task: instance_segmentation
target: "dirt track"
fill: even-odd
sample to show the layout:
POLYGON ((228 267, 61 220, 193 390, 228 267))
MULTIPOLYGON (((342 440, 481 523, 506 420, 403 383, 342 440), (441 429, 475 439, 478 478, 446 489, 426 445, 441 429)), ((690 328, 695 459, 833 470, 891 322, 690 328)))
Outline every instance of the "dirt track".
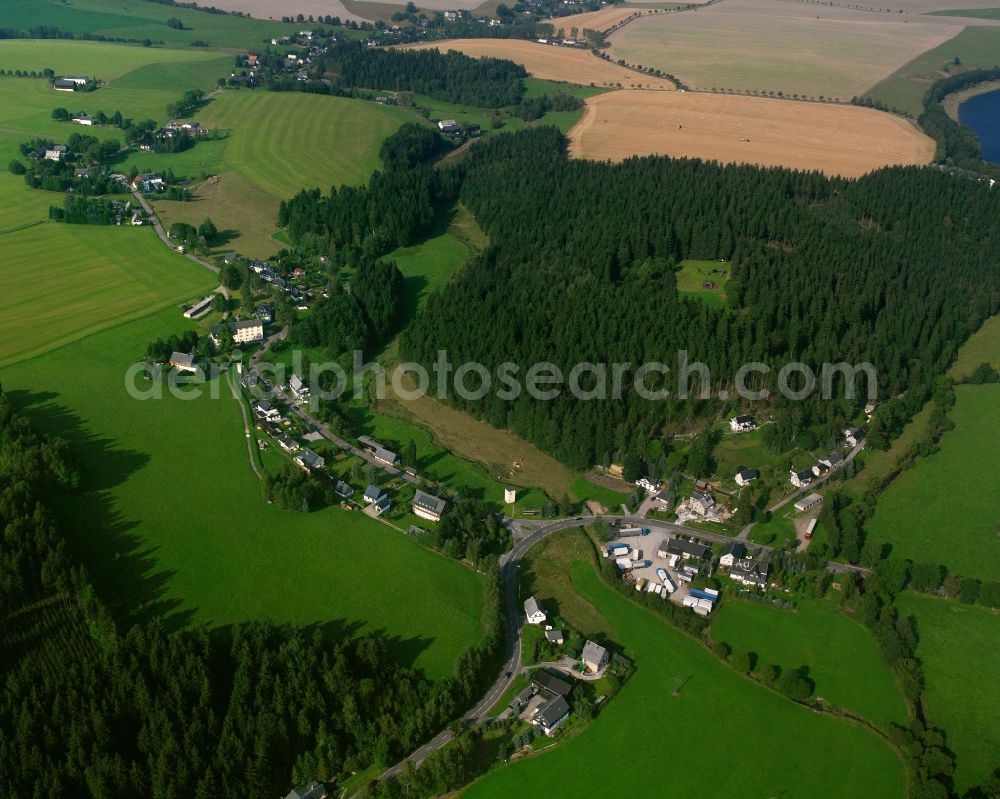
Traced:
POLYGON ((572 156, 617 161, 632 155, 660 154, 822 171, 828 174, 856 177, 883 166, 894 164, 921 164, 931 161, 935 143, 904 119, 862 107, 686 92, 627 92, 615 91, 589 98, 581 121, 570 131, 572 156))

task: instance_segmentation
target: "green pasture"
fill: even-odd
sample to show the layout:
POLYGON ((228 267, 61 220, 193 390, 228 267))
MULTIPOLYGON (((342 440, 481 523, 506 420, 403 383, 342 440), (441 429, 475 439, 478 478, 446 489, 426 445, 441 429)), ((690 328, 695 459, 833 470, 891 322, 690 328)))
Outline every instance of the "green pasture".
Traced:
MULTIPOLYGON (((33 356, 89 334, 147 314, 152 310, 203 296, 219 283, 213 273, 174 253, 160 243, 151 228, 87 226, 45 222, 39 225, 0 235, 4 257, 0 262, 0 276, 5 287, 4 313, 0 317, 0 365, 33 356)), ((61 201, 62 196, 53 194, 52 201, 61 201)))
POLYGON ((612 489, 595 483, 581 475, 570 485, 570 494, 575 498, 582 501, 591 500, 597 501, 605 507, 609 513, 619 513, 621 505, 629 499, 629 493, 616 491, 612 489))
POLYGON ((709 307, 722 308, 726 305, 726 297, 725 288, 729 278, 730 264, 707 260, 697 260, 687 259, 681 262, 680 267, 676 274, 677 290, 681 296, 692 297, 705 302, 709 307), (708 288, 705 283, 714 283, 714 287, 708 288))
POLYGON ((127 39, 161 41, 168 46, 188 48, 194 42, 201 40, 211 47, 249 48, 262 46, 273 37, 294 34, 304 26, 229 15, 215 14, 142 0, 5 0, 3 6, 3 26, 26 30, 41 25, 55 27, 78 35, 88 33, 127 39), (180 19, 185 27, 181 30, 169 27, 166 22, 172 18, 180 19))
POLYGON ((918 461, 898 478, 880 497, 874 514, 866 526, 869 536, 891 544, 893 556, 924 562, 945 564, 953 573, 993 580, 1000 579, 1000 538, 997 533, 1000 522, 1000 475, 994 466, 1000 433, 1000 384, 978 386, 964 385, 956 387, 956 404, 949 414, 956 427, 942 436, 939 451, 918 461))
POLYGON ((972 9, 949 9, 927 12, 932 16, 949 16, 983 19, 1000 19, 1000 8, 974 8, 972 9))
POLYGON ((815 686, 815 695, 880 725, 905 724, 908 720, 908 709, 891 670, 884 661, 870 632, 841 611, 830 600, 799 600, 796 610, 783 610, 764 603, 733 600, 723 603, 711 628, 713 640, 728 643, 734 651, 753 652, 757 657, 756 669, 773 664, 785 669, 805 666, 815 686))
POLYGON ((135 400, 125 392, 125 373, 151 339, 184 329, 184 320, 171 309, 110 329, 0 371, 0 381, 41 430, 66 436, 79 454, 85 477, 84 491, 65 500, 58 513, 95 584, 117 615, 160 616, 173 628, 194 625, 221 627, 255 618, 321 628, 334 635, 383 634, 395 656, 437 678, 451 672, 457 655, 480 636, 481 583, 473 571, 426 550, 364 515, 331 508, 310 513, 288 512, 266 504, 250 468, 240 413, 225 384, 218 386, 219 398, 135 400))
POLYGON ((487 774, 463 794, 471 799, 486 797, 544 797, 573 795, 687 797, 780 796, 791 799, 827 796, 900 799, 907 794, 904 766, 897 754, 874 733, 845 721, 807 710, 736 674, 699 643, 676 630, 650 611, 640 608, 603 583, 590 563, 579 559, 572 564, 572 587, 607 619, 625 653, 638 666, 633 677, 582 734, 567 740, 543 757, 523 759, 487 774), (727 766, 706 771, 706 763, 721 757, 727 766))
POLYGON ((957 793, 962 794, 969 788, 983 782, 1000 763, 1000 696, 996 676, 1000 669, 1000 615, 997 611, 930 596, 904 593, 897 600, 901 614, 915 617, 919 638, 917 653, 925 680, 925 707, 931 724, 942 727, 946 732, 945 745, 957 755, 957 767, 954 777, 957 793))

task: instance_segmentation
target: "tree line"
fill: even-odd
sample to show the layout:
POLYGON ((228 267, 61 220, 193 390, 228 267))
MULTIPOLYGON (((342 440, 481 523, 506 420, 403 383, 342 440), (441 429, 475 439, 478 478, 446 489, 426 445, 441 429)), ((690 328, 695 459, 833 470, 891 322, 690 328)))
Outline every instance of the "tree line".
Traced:
POLYGON ((255 622, 236 626, 228 634, 210 636, 204 629, 168 633, 159 621, 114 621, 96 594, 83 568, 75 561, 48 507, 66 492, 88 487, 65 441, 39 436, 16 410, 10 396, 0 390, 0 634, 4 655, 4 679, 0 689, 0 793, 13 799, 32 796, 86 796, 102 799, 148 796, 152 798, 283 795, 290 785, 318 779, 330 782, 373 765, 387 766, 434 734, 465 709, 491 679, 504 638, 501 594, 495 565, 484 568, 484 639, 461 655, 453 677, 434 682, 392 659, 387 643, 375 635, 352 638, 255 622), (6 638, 12 618, 28 624, 35 602, 58 600, 65 624, 84 631, 93 646, 58 649, 57 668, 49 668, 44 646, 32 642, 15 649, 6 638))
POLYGON ((1000 167, 983 162, 981 145, 975 131, 950 118, 942 103, 946 96, 977 84, 1000 79, 1000 65, 989 69, 974 69, 936 81, 927 91, 923 99, 923 110, 918 119, 921 128, 937 142, 936 159, 950 165, 978 172, 987 172, 995 177, 1000 177, 1000 167))

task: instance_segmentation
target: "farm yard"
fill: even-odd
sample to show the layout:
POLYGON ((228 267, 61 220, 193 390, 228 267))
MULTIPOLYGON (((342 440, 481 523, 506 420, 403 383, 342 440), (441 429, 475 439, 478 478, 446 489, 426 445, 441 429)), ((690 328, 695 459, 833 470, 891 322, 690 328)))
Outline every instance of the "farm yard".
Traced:
POLYGON ((674 90, 674 85, 665 79, 644 75, 611 62, 596 58, 583 48, 563 47, 516 39, 458 39, 441 42, 429 42, 411 46, 407 49, 438 49, 442 52, 456 50, 473 57, 489 57, 509 59, 523 65, 530 74, 537 78, 600 87, 617 87, 625 89, 647 89, 674 90))
POLYGON ((924 595, 905 593, 898 600, 902 616, 915 616, 919 637, 917 654, 921 661, 925 678, 926 709, 930 722, 947 730, 946 746, 957 754, 958 764, 954 777, 956 790, 961 793, 985 780, 997 765, 997 753, 1000 749, 1000 728, 996 723, 1000 713, 1000 693, 996 689, 996 676, 1000 666, 1000 648, 995 644, 1000 637, 1000 615, 994 610, 924 595))
POLYGON ((420 547, 394 530, 360 513, 331 508, 307 514, 287 512, 266 504, 248 464, 240 414, 224 385, 219 398, 134 400, 125 393, 124 377, 127 367, 143 354, 145 343, 184 326, 178 311, 171 309, 102 332, 0 371, 1 382, 40 429, 66 437, 76 446, 89 477, 84 492, 65 499, 59 514, 99 590, 117 616, 162 616, 170 628, 204 624, 216 628, 256 618, 302 626, 317 625, 332 636, 382 633, 393 656, 438 678, 450 674, 458 654, 479 637, 482 583, 472 570, 420 547))
MULTIPOLYGON (((637 668, 634 675, 582 735, 570 738, 545 756, 522 759, 490 773, 471 785, 463 795, 475 799, 506 796, 541 797, 587 794, 603 796, 639 795, 650 790, 650 773, 644 768, 613 766, 608 760, 610 753, 625 752, 637 763, 658 763, 689 750, 694 739, 709 742, 733 764, 753 764, 751 768, 721 768, 712 773, 712 796, 738 795, 808 797, 824 795, 835 784, 839 797, 904 797, 906 790, 903 763, 890 747, 871 732, 841 720, 807 710, 738 675, 697 642, 618 594, 600 580, 589 558, 582 557, 571 562, 565 583, 577 596, 555 595, 555 602, 583 625, 588 623, 600 630, 611 630, 637 668), (816 757, 816 741, 823 740, 823 757, 816 757), (671 695, 676 678, 683 682, 678 695, 671 695), (584 767, 607 762, 608 768, 584 767)), ((705 774, 702 770, 677 767, 657 783, 657 796, 682 797, 705 791, 705 774)))
POLYGON ((892 545, 892 555, 920 562, 945 564, 952 573, 991 580, 1000 579, 1000 538, 997 534, 997 524, 1000 519, 1000 487, 995 469, 981 470, 980 465, 995 461, 996 443, 1000 438, 1000 385, 961 385, 956 387, 956 404, 949 414, 956 427, 942 435, 939 451, 920 459, 897 479, 880 497, 874 514, 867 525, 869 535, 892 545), (967 479, 970 473, 981 474, 976 481, 967 479))
POLYGON ((645 16, 626 25, 609 37, 611 57, 632 64, 658 68, 673 74, 694 88, 783 93, 789 95, 848 99, 863 92, 923 52, 941 44, 959 32, 961 23, 949 18, 916 18, 773 0, 730 0, 692 12, 645 16))
POLYGON ((920 164, 929 162, 934 152, 934 142, 904 119, 867 108, 787 101, 775 99, 695 93, 623 92, 613 91, 588 99, 583 118, 570 132, 570 153, 575 157, 617 161, 633 155, 667 154, 676 157, 694 157, 727 162, 823 171, 828 174, 856 177, 883 166, 895 164, 920 164))

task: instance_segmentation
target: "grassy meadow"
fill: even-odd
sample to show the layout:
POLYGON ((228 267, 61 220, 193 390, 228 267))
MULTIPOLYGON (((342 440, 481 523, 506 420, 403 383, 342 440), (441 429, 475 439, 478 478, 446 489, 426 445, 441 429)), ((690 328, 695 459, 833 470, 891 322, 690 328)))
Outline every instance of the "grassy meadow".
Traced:
POLYGON ((972 26, 963 28, 955 37, 921 54, 869 90, 867 95, 914 115, 921 113, 924 94, 933 82, 956 72, 971 68, 988 68, 996 65, 1000 59, 1000 28, 989 26, 972 26), (960 66, 953 63, 957 57, 961 61, 960 66))
MULTIPOLYGON (((588 558, 573 560, 570 570, 572 590, 597 609, 626 655, 637 664, 635 675, 584 732, 543 756, 517 761, 483 777, 464 792, 465 797, 542 797, 575 795, 684 797, 781 796, 787 798, 829 796, 833 785, 839 797, 900 798, 907 794, 903 762, 886 743, 865 729, 822 714, 813 713, 736 674, 700 644, 676 630, 650 611, 640 608, 603 583, 588 558), (697 741, 703 741, 729 765, 708 773, 682 764, 695 756, 697 741), (678 696, 672 696, 675 676, 684 681, 678 696)), ((560 611, 572 615, 571 602, 557 595, 560 611)))
POLYGON ((841 611, 830 600, 801 600, 795 610, 782 610, 762 603, 731 600, 720 608, 711 628, 713 640, 726 642, 736 651, 747 651, 757 654, 757 668, 771 664, 786 668, 808 667, 808 676, 815 684, 815 695, 880 725, 905 724, 908 720, 908 710, 891 670, 885 663, 870 632, 841 611))
MULTIPOLYGON (((102 227, 47 222, 0 235, 0 246, 5 256, 0 262, 0 277, 5 287, 4 313, 0 317, 0 365, 36 355, 86 335, 147 314, 154 310, 206 295, 219 282, 212 273, 162 246, 150 227, 102 227)), ((51 194, 52 201, 61 200, 61 195, 51 194)))
POLYGON ((944 728, 947 734, 945 745, 957 755, 957 768, 954 777, 958 794, 983 782, 1000 763, 1000 693, 996 689, 996 676, 1000 668, 1000 615, 997 611, 929 596, 905 593, 897 599, 901 614, 915 616, 919 635, 918 653, 925 679, 925 701, 930 723, 944 728))
POLYGON ((81 494, 65 498, 59 518, 102 595, 117 615, 160 616, 173 628, 191 625, 225 626, 254 618, 303 626, 317 625, 334 635, 383 634, 394 656, 437 677, 451 673, 456 656, 480 636, 481 583, 475 573, 419 546, 366 515, 333 508, 301 515, 265 504, 249 464, 240 415, 225 386, 220 386, 221 398, 134 400, 125 392, 125 369, 142 355, 147 341, 183 328, 185 321, 172 309, 97 333, 39 357, 0 370, 1 382, 42 431, 68 437, 81 458, 86 485, 81 494))
POLYGON ((1000 384, 978 386, 964 385, 956 387, 956 403, 949 416, 956 426, 942 437, 939 451, 918 461, 898 478, 880 497, 874 514, 866 526, 869 535, 892 545, 892 555, 920 562, 942 563, 954 573, 992 580, 1000 579, 1000 476, 995 468, 986 465, 995 463, 997 442, 1000 438, 1000 384))
POLYGON ((726 287, 729 277, 730 264, 710 261, 687 259, 681 262, 676 277, 678 295, 700 299, 711 308, 724 308, 726 303, 726 287), (713 283, 715 287, 707 288, 705 283, 713 283))
POLYGON ((26 30, 41 23, 80 35, 87 33, 127 39, 161 41, 167 46, 187 48, 199 40, 211 47, 248 48, 261 45, 272 37, 295 34, 303 26, 236 16, 206 13, 180 7, 141 0, 74 0, 70 3, 62 0, 3 0, 3 26, 26 30), (180 19, 184 27, 180 30, 169 27, 166 22, 172 18, 180 19))

